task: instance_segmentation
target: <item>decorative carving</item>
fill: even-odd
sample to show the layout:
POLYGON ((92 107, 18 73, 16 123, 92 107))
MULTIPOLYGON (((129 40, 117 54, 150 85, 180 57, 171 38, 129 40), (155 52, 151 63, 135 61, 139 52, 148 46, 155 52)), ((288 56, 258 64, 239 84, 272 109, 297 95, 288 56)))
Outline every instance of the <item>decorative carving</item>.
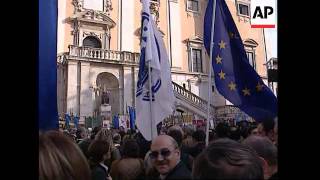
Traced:
POLYGON ((104 12, 106 12, 108 16, 110 15, 110 11, 113 10, 112 5, 112 4, 111 0, 104 0, 104 6, 105 4, 104 8, 104 12))
POLYGON ((83 32, 83 37, 90 36, 94 36, 100 39, 101 40, 102 40, 102 36, 104 35, 100 34, 96 34, 95 32, 83 32))
POLYGON ((157 2, 152 1, 151 3, 150 1, 150 12, 154 19, 154 21, 156 24, 157 26, 159 22, 159 3, 157 2))
POLYGON ((82 8, 83 6, 83 0, 73 0, 72 3, 74 5, 75 9, 75 14, 76 12, 80 12, 84 9, 82 8))
MULTIPOLYGON (((75 9, 75 13, 77 12, 81 12, 86 10, 87 9, 83 8, 84 0, 72 0, 72 4, 73 4, 75 9)), ((103 12, 105 13, 109 16, 110 15, 110 11, 113 10, 112 5, 112 4, 111 0, 102 0, 104 1, 103 5, 104 3, 103 12)))

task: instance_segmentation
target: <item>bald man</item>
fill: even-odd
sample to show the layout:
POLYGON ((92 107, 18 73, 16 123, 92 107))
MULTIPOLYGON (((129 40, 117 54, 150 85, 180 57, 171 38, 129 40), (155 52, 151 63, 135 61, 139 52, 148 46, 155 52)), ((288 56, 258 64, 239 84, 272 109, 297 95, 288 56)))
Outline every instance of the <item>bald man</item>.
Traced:
POLYGON ((180 155, 181 153, 178 146, 177 142, 171 137, 167 135, 160 135, 155 138, 152 142, 151 147, 151 151, 149 155, 153 166, 157 171, 160 175, 156 177, 155 178, 163 180, 178 179, 191 179, 191 173, 186 166, 181 160, 180 162, 180 155))

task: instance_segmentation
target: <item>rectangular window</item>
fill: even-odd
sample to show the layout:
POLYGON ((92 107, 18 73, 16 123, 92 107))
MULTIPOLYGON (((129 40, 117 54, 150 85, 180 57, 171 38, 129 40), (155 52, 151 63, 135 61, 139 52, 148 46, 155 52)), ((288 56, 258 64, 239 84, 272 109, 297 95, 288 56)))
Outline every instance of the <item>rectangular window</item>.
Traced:
POLYGON ((103 0, 84 0, 83 8, 88 9, 94 10, 103 11, 103 0))
POLYGON ((246 16, 250 16, 249 13, 249 5, 238 3, 238 14, 241 15, 246 16))
POLYGON ((247 52, 246 52, 249 62, 250 65, 255 69, 256 69, 255 57, 254 52, 249 52, 251 51, 247 52))
POLYGON ((198 0, 187 0, 187 10, 189 11, 198 12, 199 10, 199 4, 198 0))
POLYGON ((191 61, 192 66, 190 68, 191 72, 203 72, 202 69, 202 53, 201 49, 191 49, 191 56, 193 57, 189 58, 192 62, 191 61))

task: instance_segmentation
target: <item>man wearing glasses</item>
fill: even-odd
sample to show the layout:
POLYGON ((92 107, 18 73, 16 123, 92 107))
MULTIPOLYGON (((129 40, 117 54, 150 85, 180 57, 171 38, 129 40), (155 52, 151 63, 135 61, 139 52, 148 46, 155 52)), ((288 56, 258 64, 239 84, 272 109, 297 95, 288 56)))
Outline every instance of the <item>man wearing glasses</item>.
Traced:
POLYGON ((191 179, 191 173, 186 166, 181 160, 180 162, 180 155, 181 153, 177 143, 173 138, 167 135, 160 135, 153 140, 151 146, 150 158, 153 166, 157 171, 160 175, 154 178, 164 180, 177 179, 191 179))

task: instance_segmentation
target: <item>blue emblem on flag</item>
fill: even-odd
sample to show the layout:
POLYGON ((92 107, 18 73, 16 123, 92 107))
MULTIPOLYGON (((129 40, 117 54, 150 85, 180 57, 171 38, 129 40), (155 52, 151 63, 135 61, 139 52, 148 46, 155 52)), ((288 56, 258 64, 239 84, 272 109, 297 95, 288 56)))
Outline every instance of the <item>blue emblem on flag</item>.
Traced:
MULTIPOLYGON (((141 51, 140 55, 139 72, 138 77, 137 88, 136 97, 143 95, 143 100, 146 101, 150 101, 150 95, 149 91, 148 86, 145 86, 147 81, 149 77, 148 72, 148 66, 147 61, 151 61, 151 59, 146 59, 150 52, 150 51, 147 50, 148 43, 150 43, 149 36, 148 36, 150 32, 149 26, 150 28, 152 27, 147 25, 149 25, 149 20, 150 16, 148 13, 144 12, 142 14, 142 21, 143 27, 141 30, 141 51)), ((157 70, 151 67, 152 79, 154 81, 151 88, 152 90, 152 101, 154 101, 154 94, 157 93, 161 86, 161 79, 159 73, 152 73, 157 70)), ((158 55, 156 60, 160 62, 161 57, 160 52, 159 44, 158 41, 154 35, 153 35, 157 50, 157 55, 158 55)), ((153 55, 152 58, 156 58, 153 55)))

